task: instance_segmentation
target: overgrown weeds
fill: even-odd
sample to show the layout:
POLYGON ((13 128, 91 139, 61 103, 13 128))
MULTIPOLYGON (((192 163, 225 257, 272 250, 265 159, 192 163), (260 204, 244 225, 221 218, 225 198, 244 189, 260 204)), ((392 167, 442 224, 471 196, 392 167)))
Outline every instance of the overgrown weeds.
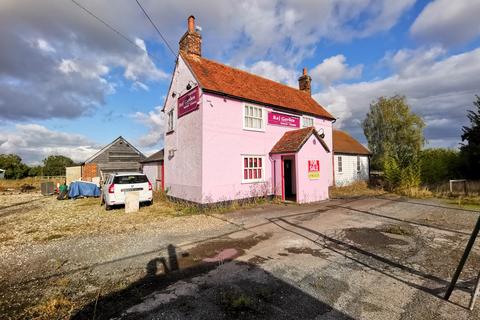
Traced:
POLYGON ((335 186, 330 188, 330 194, 331 198, 350 198, 366 196, 373 196, 380 195, 385 193, 383 189, 373 188, 368 186, 367 182, 363 181, 358 181, 346 186, 335 186))

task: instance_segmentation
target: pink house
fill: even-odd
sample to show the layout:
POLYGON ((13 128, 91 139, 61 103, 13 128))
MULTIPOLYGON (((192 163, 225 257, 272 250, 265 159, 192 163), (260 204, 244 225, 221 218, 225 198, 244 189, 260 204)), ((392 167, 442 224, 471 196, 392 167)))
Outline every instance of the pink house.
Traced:
POLYGON ((204 204, 263 196, 277 196, 302 203, 313 202, 328 199, 328 187, 333 184, 332 124, 336 119, 310 96, 311 80, 305 69, 299 80, 299 90, 201 57, 201 35, 195 28, 194 16, 188 17, 188 29, 180 41, 180 51, 172 78, 164 109, 166 116, 165 133, 164 186, 169 196, 194 202, 204 204))

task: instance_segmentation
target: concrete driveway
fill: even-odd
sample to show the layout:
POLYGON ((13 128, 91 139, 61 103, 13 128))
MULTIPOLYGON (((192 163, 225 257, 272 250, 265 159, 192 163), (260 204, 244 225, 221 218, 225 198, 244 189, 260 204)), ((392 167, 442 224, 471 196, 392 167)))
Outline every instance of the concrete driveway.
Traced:
MULTIPOLYGON (((214 229, 177 237, 148 232, 148 242, 144 234, 132 233, 121 239, 102 239, 118 245, 108 245, 109 259, 97 258, 84 252, 83 263, 77 254, 77 266, 60 267, 55 272, 40 278, 50 281, 64 276, 75 282, 82 278, 95 279, 74 294, 90 298, 80 310, 75 310, 71 316, 75 319, 206 319, 238 318, 243 319, 480 319, 480 304, 472 313, 466 309, 472 285, 480 267, 480 251, 477 243, 449 303, 441 299, 462 253, 478 213, 445 206, 432 201, 406 200, 395 198, 363 198, 365 199, 333 200, 311 205, 270 205, 260 208, 210 216, 219 222, 214 229), (113 290, 106 290, 108 283, 124 279, 124 285, 113 290), (135 250, 127 250, 134 245, 135 250)), ((17 289, 29 282, 15 280, 17 289)), ((82 247, 77 240, 77 251, 82 252, 82 247)))
MULTIPOLYGON (((480 266, 478 245, 469 260, 457 289, 449 303, 441 299, 477 217, 476 213, 442 206, 428 201, 371 198, 352 200, 334 200, 319 204, 304 206, 291 206, 242 211, 216 216, 239 230, 193 246, 172 249, 150 269, 144 279, 130 287, 98 301, 108 309, 116 308, 118 299, 153 281, 154 285, 143 293, 143 298, 126 306, 117 316, 127 319, 197 319, 236 318, 259 319, 479 319, 479 306, 472 312, 467 311, 469 292, 480 266)), ((88 313, 88 307, 77 315, 80 319, 88 313)))

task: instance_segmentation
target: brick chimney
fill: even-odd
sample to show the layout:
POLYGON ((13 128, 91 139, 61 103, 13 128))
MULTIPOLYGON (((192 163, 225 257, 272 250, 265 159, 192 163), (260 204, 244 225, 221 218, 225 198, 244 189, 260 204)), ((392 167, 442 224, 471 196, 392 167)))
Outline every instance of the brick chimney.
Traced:
POLYGON ((192 14, 187 20, 187 24, 188 28, 186 32, 182 37, 179 42, 179 50, 184 53, 192 55, 201 56, 201 48, 202 38, 199 32, 195 28, 195 18, 192 14))
POLYGON ((307 70, 306 68, 303 68, 303 75, 298 78, 299 84, 299 90, 306 92, 311 95, 311 82, 312 80, 310 76, 308 75, 307 70))

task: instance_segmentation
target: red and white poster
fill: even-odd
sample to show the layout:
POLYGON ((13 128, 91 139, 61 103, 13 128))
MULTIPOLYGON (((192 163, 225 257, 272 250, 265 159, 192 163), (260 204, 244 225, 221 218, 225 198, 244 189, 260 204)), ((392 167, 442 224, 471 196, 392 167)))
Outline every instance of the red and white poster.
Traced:
POLYGON ((308 178, 312 180, 315 179, 320 179, 320 165, 319 160, 309 160, 308 163, 308 178))
POLYGON ((199 90, 198 86, 188 92, 178 98, 178 118, 179 118, 189 113, 198 109, 199 107, 199 90))
POLYGON ((296 128, 300 127, 300 118, 298 117, 284 114, 275 112, 269 112, 268 115, 268 124, 275 125, 292 127, 296 127, 296 128))

